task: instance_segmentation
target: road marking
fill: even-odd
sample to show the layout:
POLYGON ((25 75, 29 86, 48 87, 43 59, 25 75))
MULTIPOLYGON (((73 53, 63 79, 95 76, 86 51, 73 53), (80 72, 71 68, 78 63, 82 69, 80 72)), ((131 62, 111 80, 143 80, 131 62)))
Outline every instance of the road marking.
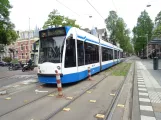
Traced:
POLYGON ((72 97, 65 97, 68 99, 72 100, 74 98, 72 97))
POLYGON ((24 100, 24 103, 27 103, 28 101, 29 100, 24 100))
POLYGON ((115 94, 110 94, 111 96, 115 96, 115 94))
POLYGON ((155 117, 145 116, 141 115, 141 120, 156 120, 156 118, 155 117))
POLYGON ((93 93, 91 91, 87 91, 87 93, 93 93))
POLYGON ((54 94, 50 94, 47 96, 52 97, 54 96, 54 94))
POLYGON ((12 98, 10 97, 4 99, 9 100, 12 98))
POLYGON ((143 77, 138 77, 137 79, 143 80, 143 77))
POLYGON ((139 98, 139 101, 144 102, 150 102, 150 99, 146 98, 139 98))
POLYGON ((143 93, 139 92, 139 95, 148 96, 148 93, 143 93))
POLYGON ((124 108, 124 105, 123 104, 119 104, 116 106, 124 108))
POLYGON ((40 91, 36 89, 35 91, 37 95, 38 92, 42 93, 49 92, 47 91, 40 91))
POLYGON ((153 110, 152 106, 148 106, 140 105, 140 110, 150 111, 154 111, 153 110))
POLYGON ((95 100, 90 100, 90 102, 95 103, 97 101, 95 100))
POLYGON ((96 118, 102 118, 102 119, 106 116, 102 114, 98 114, 97 113, 96 118))
POLYGON ((138 85, 138 87, 147 87, 144 85, 138 85))
POLYGON ((63 111, 70 111, 72 109, 68 108, 63 108, 63 111))
POLYGON ((138 88, 138 90, 143 91, 147 91, 147 89, 145 88, 138 88))

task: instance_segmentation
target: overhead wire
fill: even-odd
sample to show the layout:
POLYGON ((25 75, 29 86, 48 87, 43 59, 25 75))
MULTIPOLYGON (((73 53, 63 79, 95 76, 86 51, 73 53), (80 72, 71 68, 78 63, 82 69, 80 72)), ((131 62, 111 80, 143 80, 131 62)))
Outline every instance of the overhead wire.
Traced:
POLYGON ((116 6, 114 2, 114 0, 112 0, 112 3, 117 13, 118 13, 116 6))
POLYGON ((90 5, 91 6, 92 6, 95 11, 101 16, 101 19, 102 17, 104 21, 104 18, 93 5, 87 0, 86 0, 90 5))
POLYGON ((68 7, 58 0, 56 0, 56 1, 71 11, 77 15, 80 16, 80 15, 68 7))

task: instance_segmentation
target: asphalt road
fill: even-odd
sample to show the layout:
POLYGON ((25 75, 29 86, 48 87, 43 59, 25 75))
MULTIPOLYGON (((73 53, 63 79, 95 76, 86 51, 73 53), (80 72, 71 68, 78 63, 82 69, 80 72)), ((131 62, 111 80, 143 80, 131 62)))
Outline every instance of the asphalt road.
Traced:
POLYGON ((8 68, 6 67, 0 67, 0 88, 4 86, 6 86, 12 84, 16 82, 23 81, 29 79, 34 75, 36 76, 36 71, 29 71, 23 72, 20 70, 12 71, 8 71, 8 68))

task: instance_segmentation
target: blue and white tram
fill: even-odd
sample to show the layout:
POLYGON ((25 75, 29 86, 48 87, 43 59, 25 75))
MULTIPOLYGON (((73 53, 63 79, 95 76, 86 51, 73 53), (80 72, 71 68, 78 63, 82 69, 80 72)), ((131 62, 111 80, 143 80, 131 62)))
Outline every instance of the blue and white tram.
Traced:
POLYGON ((56 79, 55 70, 56 70, 60 73, 61 77, 61 82, 64 83, 69 83, 79 81, 87 77, 88 75, 88 67, 92 68, 91 69, 91 74, 94 74, 110 67, 121 62, 122 50, 116 46, 115 46, 96 37, 86 32, 74 27, 70 27, 66 26, 67 27, 53 28, 52 28, 40 31, 39 34, 40 38, 39 55, 38 74, 38 78, 41 83, 56 83, 56 79))

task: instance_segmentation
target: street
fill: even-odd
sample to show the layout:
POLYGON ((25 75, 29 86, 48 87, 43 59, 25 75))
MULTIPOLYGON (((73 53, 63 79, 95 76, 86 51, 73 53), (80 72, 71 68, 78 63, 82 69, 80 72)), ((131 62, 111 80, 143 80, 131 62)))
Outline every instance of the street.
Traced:
POLYGON ((23 72, 20 70, 10 71, 9 72, 8 67, 0 67, 0 88, 4 86, 6 86, 17 82, 29 79, 33 77, 36 77, 36 71, 35 70, 33 71, 29 71, 23 72))
POLYGON ((2 78, 0 82, 5 85, 5 84, 10 87, 2 87, 8 92, 4 95, 0 95, 0 120, 41 120, 39 119, 47 120, 88 120, 100 119, 101 120, 125 120, 129 119, 136 120, 161 120, 161 98, 160 73, 159 75, 160 70, 153 70, 152 60, 142 60, 136 57, 131 57, 126 60, 122 63, 115 66, 111 69, 106 70, 98 74, 92 76, 92 80, 85 79, 85 80, 75 83, 71 84, 63 85, 63 97, 58 97, 57 85, 50 85, 42 84, 37 82, 36 73, 32 72, 27 72, 22 74, 21 71, 9 71, 12 72, 17 72, 18 74, 11 77, 2 78), (126 76, 122 75, 126 70, 127 72, 126 76), (7 82, 4 84, 5 79, 7 82))

